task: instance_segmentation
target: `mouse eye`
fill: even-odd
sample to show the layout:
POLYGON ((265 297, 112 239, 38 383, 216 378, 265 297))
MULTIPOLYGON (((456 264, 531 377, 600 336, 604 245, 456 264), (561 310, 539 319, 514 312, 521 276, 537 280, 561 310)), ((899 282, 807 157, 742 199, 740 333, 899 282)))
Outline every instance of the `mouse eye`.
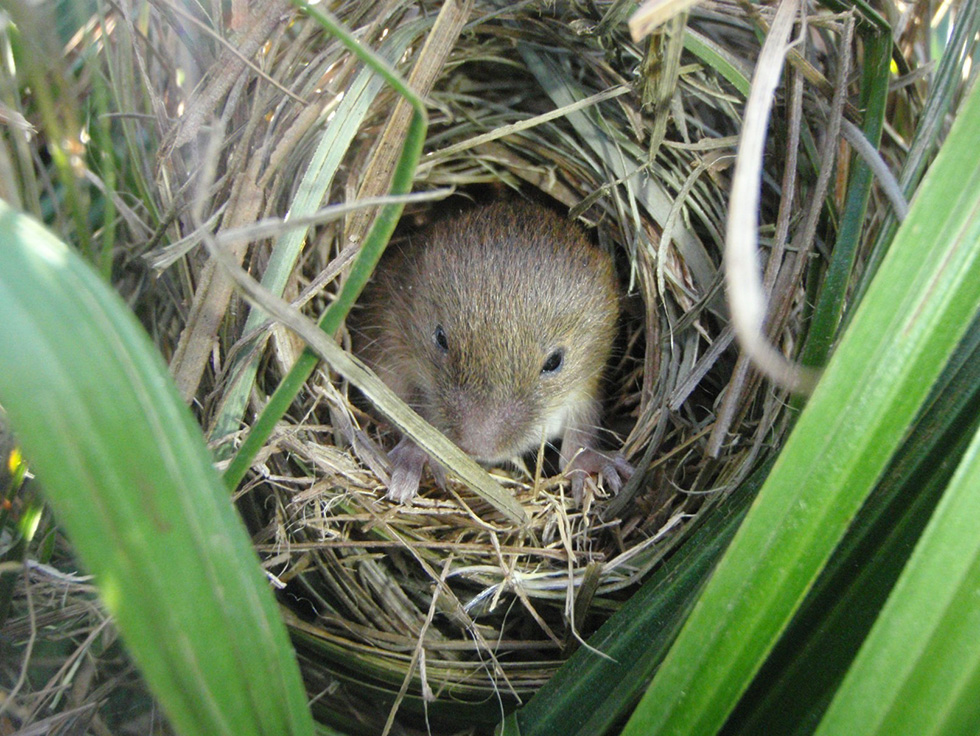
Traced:
POLYGON ((564 350, 560 348, 552 352, 545 361, 541 369, 541 374, 544 375, 555 374, 562 368, 564 361, 564 350))
POLYGON ((439 350, 444 353, 448 352, 449 348, 448 341, 445 331, 441 325, 437 325, 433 334, 433 340, 439 350))

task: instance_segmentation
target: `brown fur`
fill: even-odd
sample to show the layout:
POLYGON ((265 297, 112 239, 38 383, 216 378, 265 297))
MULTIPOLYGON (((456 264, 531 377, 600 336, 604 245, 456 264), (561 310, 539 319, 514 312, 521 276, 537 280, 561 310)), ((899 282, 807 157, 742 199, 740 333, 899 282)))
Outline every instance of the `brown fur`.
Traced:
POLYGON ((594 436, 600 379, 611 350, 618 313, 618 293, 611 259, 588 241, 579 227, 544 207, 507 200, 445 219, 385 257, 363 298, 365 309, 357 327, 356 350, 384 381, 425 418, 478 460, 494 462, 514 457, 537 446, 549 425, 548 439, 573 431, 580 439, 594 436), (542 374, 542 366, 556 349, 564 349, 564 364, 555 374, 542 374), (437 324, 443 328, 449 350, 443 353, 434 337, 437 324))

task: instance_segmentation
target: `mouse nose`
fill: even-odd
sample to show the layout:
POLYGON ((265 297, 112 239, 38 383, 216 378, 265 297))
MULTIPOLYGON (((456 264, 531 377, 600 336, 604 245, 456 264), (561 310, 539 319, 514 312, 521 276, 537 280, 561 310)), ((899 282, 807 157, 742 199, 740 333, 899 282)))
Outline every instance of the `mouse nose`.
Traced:
POLYGON ((509 405, 489 407, 471 402, 461 402, 460 410, 453 439, 460 448, 475 459, 485 462, 496 462, 508 459, 516 453, 512 446, 515 433, 517 417, 514 407, 509 405))

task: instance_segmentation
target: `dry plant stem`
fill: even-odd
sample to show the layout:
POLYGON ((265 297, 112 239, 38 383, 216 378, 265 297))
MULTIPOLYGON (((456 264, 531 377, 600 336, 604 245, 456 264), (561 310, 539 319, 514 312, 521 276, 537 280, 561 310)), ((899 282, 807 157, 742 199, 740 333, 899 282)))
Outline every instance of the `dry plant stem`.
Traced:
POLYGON ((8 704, 16 703, 16 696, 26 682, 30 662, 37 634, 37 628, 33 601, 28 571, 26 565, 23 569, 23 576, 25 592, 25 598, 27 605, 30 624, 28 640, 24 649, 23 662, 17 680, 4 700, 0 704, 0 716, 4 713, 8 704))
MULTIPOLYGON (((791 222, 795 208, 798 173, 798 157, 802 123, 803 77, 795 70, 789 75, 792 82, 791 98, 789 103, 787 153, 781 188, 781 197, 773 245, 766 268, 764 278, 764 287, 767 294, 771 294, 782 266, 791 222)), ((804 39, 806 19, 804 15, 800 35, 804 39)))
MULTIPOLYGON (((640 393, 640 416, 645 417, 651 414, 650 405, 656 395, 655 385, 661 374, 659 337, 660 333, 656 310, 648 308, 644 314, 644 331, 647 336, 642 373, 642 389, 640 393)), ((657 294, 653 279, 639 281, 639 287, 642 291, 643 302, 648 305, 657 304, 657 294)), ((636 257, 638 266, 648 271, 651 270, 652 248, 641 247, 637 249, 636 257)), ((648 228, 644 234, 652 245, 660 235, 648 228)), ((634 427, 627 442, 636 443, 639 435, 639 427, 634 427)), ((664 260, 657 258, 657 267, 664 260)))
MULTIPOLYGON (((764 289, 771 298, 778 273, 782 264, 791 217, 794 210, 798 164, 798 155, 801 126, 803 79, 799 73, 793 72, 792 94, 789 108, 787 152, 781 188, 782 194, 777 221, 774 245, 767 264, 764 281, 764 289)), ((706 452, 710 457, 718 458, 738 410, 748 389, 746 382, 751 364, 746 355, 740 354, 736 363, 707 445, 706 452)))
MULTIPOLYGON (((470 553, 482 551, 486 548, 483 544, 452 541, 429 542, 417 540, 389 540, 381 539, 363 540, 340 539, 336 540, 320 540, 308 542, 290 542, 290 552, 314 551, 324 549, 344 549, 389 550, 409 548, 420 550, 439 550, 448 554, 453 552, 470 553)), ((557 549, 525 545, 521 546, 507 545, 499 545, 500 553, 513 556, 533 554, 534 556, 564 562, 570 567, 580 562, 582 555, 574 551, 570 552, 566 549, 557 549)), ((257 544, 256 549, 271 556, 282 549, 278 544, 257 544)))
MULTIPOLYGON (((786 59, 810 84, 814 85, 824 97, 831 97, 834 93, 834 88, 830 81, 818 70, 797 50, 791 47, 786 54, 786 59)), ((756 7, 746 0, 739 0, 740 5, 745 9, 747 13, 758 25, 761 32, 768 35, 770 31, 770 26, 758 11, 756 7)), ((861 112, 845 100, 845 110, 848 117, 857 120, 861 118, 861 112)))
MULTIPOLYGON (((808 206, 803 225, 794 238, 793 254, 787 259, 786 267, 778 272, 773 292, 777 297, 767 317, 767 331, 774 339, 785 326, 793 306, 793 296, 809 255, 812 249, 822 207, 834 168, 834 157, 843 119, 847 86, 846 81, 850 73, 851 51, 854 26, 854 17, 850 16, 844 26, 840 46, 842 50, 837 84, 831 106, 828 123, 819 153, 820 172, 812 193, 808 198, 808 206)), ((731 418, 735 422, 749 409, 744 401, 731 418)), ((756 374, 749 374, 747 389, 751 389, 762 377, 756 374)))
POLYGON ((615 98, 630 92, 630 87, 623 85, 619 85, 600 92, 579 101, 524 120, 520 122, 502 126, 486 133, 426 154, 425 159, 419 166, 419 172, 427 171, 441 160, 505 137, 528 130, 582 109, 598 105, 606 100, 615 98))
MULTIPOLYGON (((792 240, 794 244, 792 257, 788 259, 787 267, 779 272, 774 293, 782 296, 775 301, 768 316, 769 335, 778 335, 785 325, 793 307, 793 297, 809 256, 813 248, 821 211, 834 170, 834 163, 843 117, 851 59, 852 40, 855 22, 851 15, 844 26, 841 36, 839 74, 824 136, 818 156, 820 163, 820 172, 812 193, 808 198, 808 205, 803 225, 792 240)), ((742 405, 741 413, 747 411, 748 406, 742 405)), ((760 380, 757 375, 749 382, 760 380)))
MULTIPOLYGON (((223 70, 222 77, 226 78, 224 73, 231 73, 233 79, 235 74, 246 67, 250 69, 259 77, 273 86, 286 96, 301 104, 306 105, 306 101, 287 88, 281 85, 251 60, 251 54, 258 50, 253 45, 257 14, 246 14, 236 23, 230 24, 233 29, 245 28, 249 31, 239 45, 229 41, 216 32, 210 27, 176 3, 169 3, 169 9, 216 40, 227 51, 214 67, 223 70), (226 69, 224 62, 229 60, 229 54, 241 62, 236 71, 226 69)), ((275 25, 279 19, 275 16, 265 16, 275 25)), ((283 2, 283 13, 286 7, 283 2)), ((259 14, 264 15, 260 9, 259 14)))
MULTIPOLYGON (((170 366, 171 371, 181 396, 189 402, 196 393, 218 330, 227 309, 233 289, 231 281, 218 271, 213 263, 207 263, 201 273, 186 325, 182 332, 170 366)), ((288 5, 278 0, 271 0, 253 16, 248 31, 233 54, 229 49, 213 68, 221 70, 219 76, 212 78, 188 106, 188 110, 168 137, 171 155, 195 137, 207 116, 212 115, 221 98, 230 90, 246 67, 241 56, 252 57, 287 12, 288 5)), ((263 192, 255 183, 259 159, 255 158, 248 174, 237 179, 222 223, 223 227, 240 227, 257 219, 261 210, 263 192)), ((238 264, 242 262, 247 247, 243 245, 234 250, 238 264)))
MULTIPOLYGON (((442 199, 451 194, 451 190, 445 189, 398 195, 391 195, 368 198, 346 203, 326 206, 309 215, 285 220, 277 218, 264 218, 250 224, 234 228, 222 228, 220 232, 214 235, 215 244, 226 248, 280 235, 289 229, 323 224, 337 220, 357 210, 380 207, 391 204, 401 204, 418 203, 442 199)), ((185 239, 188 248, 201 242, 203 237, 202 233, 196 233, 193 237, 185 239)), ((296 304, 302 304, 309 300, 311 295, 296 304)))
MULTIPOLYGON (((727 350, 734 339, 734 331, 731 325, 727 325, 716 338, 684 380, 676 386, 669 396, 667 406, 672 411, 678 411, 715 363, 727 350)), ((734 383, 734 378, 729 384, 729 393, 734 383)), ((717 427, 720 418, 714 423, 717 427)))
MULTIPOLYGON (((834 170, 835 156, 838 146, 847 91, 847 81, 850 74, 851 51, 855 20, 852 14, 846 21, 841 35, 839 73, 831 104, 830 113, 819 154, 820 172, 812 194, 802 229, 794 237, 794 252, 793 268, 779 274, 777 284, 782 283, 786 288, 786 293, 790 292, 793 284, 798 283, 809 254, 812 250, 823 205, 834 170)), ((788 316, 791 306, 791 298, 782 300, 779 311, 769 316, 773 323, 781 328, 788 316)))
MULTIPOLYGON (((652 122, 650 126, 649 161, 655 160, 657 152, 665 136, 670 115, 670 104, 676 93, 680 71, 680 63, 688 17, 686 12, 680 12, 669 19, 664 29, 651 38, 647 50, 647 60, 644 65, 643 94, 643 106, 651 108, 652 122)), ((678 114, 677 119, 682 120, 683 116, 678 114)))
POLYGON ((279 23, 283 22, 288 15, 289 3, 285 0, 265 0, 240 27, 247 29, 241 38, 236 40, 234 47, 227 47, 217 62, 211 67, 217 71, 187 106, 185 113, 162 145, 164 151, 174 151, 193 140, 206 120, 213 115, 220 101, 228 92, 246 67, 246 59, 252 58, 279 23))
MULTIPOLYGON (((425 98, 430 92, 472 11, 473 0, 450 0, 444 3, 411 71, 407 84, 420 98, 425 98)), ((404 97, 398 101, 381 135, 375 151, 362 176, 362 182, 356 199, 376 197, 387 192, 402 144, 411 121, 412 107, 404 97)), ((372 211, 358 211, 349 219, 345 232, 345 242, 356 247, 366 232, 374 214, 372 211)))
POLYGON ((896 219, 900 222, 904 221, 908 213, 909 206, 898 181, 879 153, 871 144, 860 129, 855 125, 846 119, 841 121, 841 130, 846 140, 870 168, 880 185, 894 212, 896 219))
MULTIPOLYGON (((426 618, 421 627, 416 646, 413 650, 412 657, 399 690, 389 712, 383 731, 381 736, 388 736, 393 726, 399 708, 408 690, 417 667, 424 662, 425 651, 423 643, 427 632, 431 627, 437 608, 438 595, 434 595, 429 605, 426 618)), ((450 571, 453 558, 450 554, 445 561, 439 583, 440 587, 445 588, 446 578, 450 571)), ((426 695, 423 699, 426 704, 435 699, 431 694, 428 684, 424 678, 424 665, 421 675, 423 691, 426 695)))
MULTIPOLYGON (((233 282, 210 261, 203 268, 187 320, 170 365, 170 369, 181 396, 186 402, 190 402, 195 395, 218 329, 223 319, 233 291, 233 282)), ((236 183, 223 224, 230 228, 238 228, 257 219, 260 211, 263 194, 254 184, 254 180, 248 176, 241 176, 236 183)), ((242 263, 248 244, 240 244, 230 249, 238 264, 242 263)))
POLYGON ((677 223, 683 214, 684 206, 690 193, 697 184, 702 174, 711 170, 714 163, 708 160, 703 160, 698 166, 687 178, 678 192, 663 228, 657 250, 657 287, 661 298, 666 298, 666 284, 665 273, 673 232, 677 223))
POLYGON ((111 619, 107 617, 89 632, 84 641, 77 646, 50 678, 40 692, 48 695, 43 698, 39 699, 31 715, 32 718, 50 704, 50 700, 60 692, 59 682, 65 682, 77 676, 76 663, 87 656, 91 647, 98 638, 110 625, 111 619))
POLYGON ((581 202, 581 196, 570 187, 527 159, 522 157, 506 146, 495 142, 491 142, 476 147, 474 153, 484 159, 499 162, 506 166, 512 174, 518 177, 534 187, 539 189, 571 209, 581 202))
POLYGON ((757 66, 750 95, 746 106, 745 121, 733 183, 726 234, 725 271, 733 324, 742 346, 760 369, 778 383, 795 391, 807 392, 815 382, 815 375, 801 366, 793 365, 769 343, 763 330, 766 308, 766 301, 759 272, 757 221, 760 191, 762 157, 770 107, 780 75, 794 18, 799 11, 798 0, 784 0, 780 4, 757 66))

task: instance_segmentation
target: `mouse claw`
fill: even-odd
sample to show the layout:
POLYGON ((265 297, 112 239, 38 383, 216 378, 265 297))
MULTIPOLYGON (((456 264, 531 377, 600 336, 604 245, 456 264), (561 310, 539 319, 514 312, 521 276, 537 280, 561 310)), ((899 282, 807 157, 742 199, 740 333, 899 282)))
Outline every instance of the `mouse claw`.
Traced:
POLYGON ((430 472, 438 488, 442 491, 447 491, 449 483, 447 471, 438 463, 433 461, 429 463, 430 472))
POLYGON ((423 469, 428 459, 428 455, 412 441, 404 437, 388 454, 392 465, 387 496, 391 500, 401 503, 409 502, 417 495, 423 469))
POLYGON ((615 495, 620 491, 624 484, 632 476, 634 469, 620 453, 613 454, 601 452, 592 448, 583 448, 565 468, 566 477, 570 479, 573 498, 577 506, 581 504, 584 491, 585 479, 589 476, 602 475, 605 487, 615 495))
POLYGON ((575 506, 581 506, 582 501, 584 494, 585 479, 589 476, 586 471, 579 469, 570 469, 566 471, 566 476, 570 478, 571 484, 571 489, 575 506))

